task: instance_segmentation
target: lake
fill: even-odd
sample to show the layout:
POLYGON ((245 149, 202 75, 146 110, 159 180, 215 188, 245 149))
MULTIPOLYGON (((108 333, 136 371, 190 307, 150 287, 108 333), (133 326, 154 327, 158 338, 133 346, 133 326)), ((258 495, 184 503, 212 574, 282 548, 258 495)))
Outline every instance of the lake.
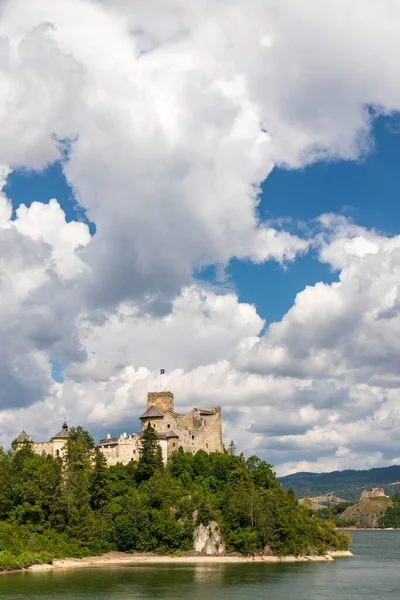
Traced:
POLYGON ((351 549, 356 555, 352 558, 343 558, 327 563, 263 564, 164 565, 116 566, 49 571, 33 573, 24 572, 0 576, 0 599, 59 600, 151 600, 155 599, 192 600, 269 600, 361 600, 392 600, 400 595, 400 531, 352 531, 353 543, 351 549))

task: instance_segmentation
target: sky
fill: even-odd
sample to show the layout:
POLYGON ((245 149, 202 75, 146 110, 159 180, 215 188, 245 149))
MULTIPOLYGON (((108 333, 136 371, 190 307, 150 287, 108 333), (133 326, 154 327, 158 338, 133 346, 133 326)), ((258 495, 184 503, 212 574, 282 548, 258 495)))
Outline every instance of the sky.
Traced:
POLYGON ((66 416, 70 425, 84 425, 95 437, 137 430, 148 392, 160 389, 160 369, 165 369, 161 386, 174 392, 176 410, 183 412, 195 406, 222 406, 224 443, 232 440, 247 455, 256 454, 274 465, 278 474, 400 464, 400 289, 400 219, 399 196, 400 132, 400 80, 394 59, 400 53, 400 5, 394 0, 320 2, 316 0, 200 0, 194 4, 179 0, 29 0, 0 0, 0 443, 6 448, 24 427, 36 442, 51 438, 66 416))

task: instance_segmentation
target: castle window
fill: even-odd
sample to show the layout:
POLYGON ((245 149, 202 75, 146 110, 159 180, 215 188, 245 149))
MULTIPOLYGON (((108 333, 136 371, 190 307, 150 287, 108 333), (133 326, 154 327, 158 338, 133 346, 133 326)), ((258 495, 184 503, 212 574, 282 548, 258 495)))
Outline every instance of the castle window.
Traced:
POLYGON ((170 428, 170 424, 167 424, 167 428, 170 428))
POLYGON ((206 443, 206 448, 208 448, 208 443, 206 443))
POLYGON ((195 438, 194 434, 193 436, 192 434, 192 440, 196 439, 195 438))
POLYGON ((133 454, 136 454, 136 450, 133 450, 133 454))
POLYGON ((172 444, 174 448, 176 446, 175 442, 172 444))
POLYGON ((59 457, 59 451, 57 448, 56 452, 56 456, 59 457))

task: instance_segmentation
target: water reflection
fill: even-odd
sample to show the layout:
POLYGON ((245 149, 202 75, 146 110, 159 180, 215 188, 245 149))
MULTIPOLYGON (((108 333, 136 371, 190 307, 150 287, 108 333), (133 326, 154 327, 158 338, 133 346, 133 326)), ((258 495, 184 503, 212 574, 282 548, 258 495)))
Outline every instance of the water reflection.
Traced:
POLYGON ((391 600, 398 596, 399 585, 398 568, 400 557, 400 532, 358 532, 354 537, 355 558, 341 559, 327 563, 264 564, 257 563, 241 564, 127 565, 16 574, 0 577, 0 600, 152 600, 161 598, 167 600, 267 600, 361 600, 391 600))

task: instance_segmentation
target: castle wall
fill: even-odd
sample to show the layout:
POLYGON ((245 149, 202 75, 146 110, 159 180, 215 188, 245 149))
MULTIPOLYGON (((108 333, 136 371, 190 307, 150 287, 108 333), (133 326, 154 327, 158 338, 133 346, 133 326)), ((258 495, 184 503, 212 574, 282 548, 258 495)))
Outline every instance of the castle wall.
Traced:
POLYGON ((220 408, 215 408, 213 414, 202 416, 200 409, 193 409, 192 414, 192 418, 193 426, 188 428, 181 429, 175 432, 179 435, 179 445, 186 451, 195 453, 201 449, 208 453, 217 451, 218 452, 223 452, 222 431, 222 425, 221 412, 220 408))
MULTIPOLYGON (((117 463, 128 464, 129 462, 139 460, 141 444, 140 437, 134 434, 124 437, 122 436, 108 440, 103 440, 100 444, 99 448, 106 458, 108 466, 116 465, 117 463)), ((168 455, 167 444, 167 440, 159 440, 161 448, 164 463, 166 464, 168 455)))
POLYGON ((360 498, 360 501, 366 499, 376 497, 384 497, 386 496, 383 488, 373 488, 370 492, 365 489, 363 491, 360 498))
POLYGON ((49 442, 34 442, 32 445, 33 452, 40 455, 44 453, 52 456, 55 458, 59 456, 61 457, 64 455, 65 449, 66 440, 62 439, 58 440, 57 439, 49 442))
POLYGON ((181 446, 186 451, 195 453, 199 450, 203 450, 208 453, 217 451, 223 452, 222 431, 222 424, 221 409, 218 407, 211 409, 194 409, 185 415, 178 414, 170 411, 166 412, 163 419, 152 419, 150 422, 154 421, 156 431, 160 433, 167 433, 170 431, 176 432, 180 439, 172 438, 168 445, 168 456, 175 450, 181 446), (172 446, 174 442, 177 446, 172 446))
POLYGON ((53 457, 61 456, 62 457, 64 455, 65 451, 66 439, 62 439, 58 440, 56 439, 52 441, 53 455, 53 457))
POLYGON ((34 442, 32 445, 33 452, 40 455, 44 453, 53 456, 53 446, 51 442, 34 442))

